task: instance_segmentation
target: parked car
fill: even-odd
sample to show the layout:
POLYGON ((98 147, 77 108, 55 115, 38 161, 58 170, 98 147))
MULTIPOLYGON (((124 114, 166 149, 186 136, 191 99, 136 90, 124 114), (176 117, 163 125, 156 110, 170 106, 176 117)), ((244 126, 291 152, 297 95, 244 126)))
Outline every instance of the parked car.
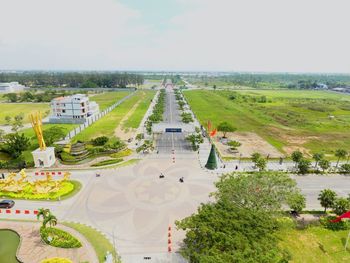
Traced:
POLYGON ((16 203, 12 200, 2 200, 4 201, 0 201, 0 208, 7 208, 5 209, 12 208, 15 204, 16 203))

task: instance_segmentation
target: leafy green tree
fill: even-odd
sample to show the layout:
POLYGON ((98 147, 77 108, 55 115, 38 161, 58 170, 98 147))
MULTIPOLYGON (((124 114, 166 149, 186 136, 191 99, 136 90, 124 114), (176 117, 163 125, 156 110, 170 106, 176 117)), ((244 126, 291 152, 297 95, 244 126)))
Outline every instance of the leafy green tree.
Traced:
POLYGON ((18 98, 16 93, 8 93, 3 96, 6 98, 7 98, 8 102, 13 102, 11 103, 17 102, 18 98))
POLYGON ((201 135, 202 134, 190 134, 190 135, 186 137, 186 140, 190 142, 192 147, 193 151, 197 151, 199 148, 199 144, 203 143, 204 141, 201 135))
POLYGON ((223 133, 223 138, 226 138, 226 134, 229 132, 233 132, 237 130, 236 129, 234 126, 227 122, 222 122, 218 125, 217 130, 223 133))
POLYGON ((311 163, 310 161, 304 158, 303 157, 300 161, 299 159, 298 166, 298 172, 302 174, 304 174, 308 172, 310 167, 311 163))
POLYGON ((300 193, 295 193, 297 194, 291 195, 291 197, 287 200, 288 204, 292 211, 294 211, 298 213, 302 212, 302 211, 306 206, 306 200, 305 196, 300 193))
POLYGON ((13 158, 18 158, 21 154, 23 151, 27 150, 30 145, 29 139, 23 134, 19 135, 18 133, 12 133, 14 134, 9 134, 5 136, 5 141, 4 145, 7 153, 8 152, 13 158))
POLYGON ((35 97, 32 92, 27 91, 25 92, 24 93, 20 95, 20 100, 23 102, 30 102, 35 100, 35 97))
POLYGON ((267 164, 267 160, 263 158, 259 158, 255 164, 255 166, 260 170, 258 171, 262 171, 266 169, 267 164))
POLYGON ((324 172, 330 168, 330 162, 327 160, 323 159, 319 161, 319 166, 322 168, 323 172, 324 172))
POLYGON ((5 135, 5 131, 1 129, 0 130, 0 142, 4 140, 5 135))
POLYGON ((213 262, 217 263, 238 262, 283 262, 283 255, 278 245, 278 240, 275 233, 277 229, 278 224, 277 220, 268 213, 258 210, 249 210, 226 200, 221 200, 215 203, 202 204, 198 209, 197 213, 180 221, 176 221, 177 228, 186 231, 186 236, 183 242, 184 246, 180 250, 182 255, 192 263, 209 263, 213 262))
POLYGON ((348 173, 346 174, 350 173, 350 164, 343 164, 342 166, 341 164, 340 171, 343 173, 348 173))
POLYGON ((276 172, 259 172, 261 173, 248 174, 244 173, 236 174, 227 174, 222 176, 216 184, 218 191, 213 194, 217 200, 222 200, 226 199, 237 204, 238 205, 248 209, 268 211, 270 213, 281 210, 282 205, 288 205, 288 201, 292 195, 299 193, 295 180, 291 179, 287 174, 276 172))
POLYGON ((255 174, 225 174, 216 185, 218 190, 213 194, 215 201, 199 206, 198 212, 176 223, 177 227, 187 232, 181 252, 190 262, 199 263, 206 263, 217 262, 221 263, 232 262, 287 262, 288 259, 278 245, 276 233, 279 227, 277 216, 282 208, 293 195, 299 193, 295 182, 287 174, 262 172, 255 174))
POLYGON ((338 168, 339 163, 340 159, 344 159, 347 155, 348 154, 346 150, 342 149, 337 149, 335 153, 335 155, 338 159, 337 161, 336 168, 338 168))
POLYGON ((315 168, 317 168, 319 162, 324 158, 324 154, 322 153, 315 153, 314 155, 313 153, 313 158, 315 161, 315 168))
POLYGON ((338 215, 340 215, 350 210, 350 203, 348 199, 341 197, 340 198, 336 198, 332 206, 333 212, 338 215))
POLYGON ((136 149, 137 153, 141 152, 142 151, 144 153, 149 152, 154 150, 153 141, 149 140, 145 140, 143 144, 139 147, 136 149))
POLYGON ((213 88, 213 90, 216 91, 217 87, 214 83, 213 88))
POLYGON ((303 157, 303 154, 299 151, 295 151, 291 154, 291 158, 295 164, 296 168, 297 166, 301 159, 302 161, 303 157))
POLYGON ((325 214, 328 207, 329 208, 333 207, 334 204, 337 197, 337 194, 333 191, 329 189, 325 189, 320 192, 318 199, 319 200, 322 207, 324 207, 325 211, 324 209, 325 214))
POLYGON ((182 122, 187 123, 189 123, 194 121, 192 117, 191 113, 185 113, 185 112, 181 114, 182 120, 182 122))
POLYGON ((65 131, 62 127, 56 126, 54 126, 48 129, 43 133, 45 142, 47 146, 49 146, 53 145, 53 143, 61 139, 65 136, 65 131))
POLYGON ((20 114, 15 116, 14 119, 14 121, 12 125, 12 131, 16 132, 21 128, 23 127, 23 123, 24 115, 25 114, 21 113, 20 114))
POLYGON ((102 146, 106 144, 108 142, 109 138, 106 136, 102 136, 95 138, 91 140, 92 144, 96 146, 102 146))
POLYGON ((7 125, 10 125, 11 124, 11 120, 12 120, 11 116, 7 116, 9 115, 5 116, 5 120, 7 125))
POLYGON ((251 155, 251 159, 254 164, 256 164, 258 160, 262 158, 262 155, 260 153, 256 152, 251 155))

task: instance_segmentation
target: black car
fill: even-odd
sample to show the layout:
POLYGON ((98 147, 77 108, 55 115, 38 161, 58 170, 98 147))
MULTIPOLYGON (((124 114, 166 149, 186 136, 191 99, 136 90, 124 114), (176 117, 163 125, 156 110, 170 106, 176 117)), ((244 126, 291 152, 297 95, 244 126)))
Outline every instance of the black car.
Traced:
POLYGON ((0 201, 0 208, 7 208, 5 209, 12 208, 15 204, 16 203, 12 200, 2 200, 4 201, 0 201))

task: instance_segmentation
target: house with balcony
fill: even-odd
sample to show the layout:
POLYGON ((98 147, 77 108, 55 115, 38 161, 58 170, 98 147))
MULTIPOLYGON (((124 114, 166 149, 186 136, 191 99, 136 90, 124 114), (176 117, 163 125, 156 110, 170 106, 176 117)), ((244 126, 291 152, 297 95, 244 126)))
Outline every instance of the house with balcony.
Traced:
POLYGON ((56 98, 51 101, 51 115, 49 119, 49 123, 62 123, 81 124, 85 122, 88 118, 99 113, 99 105, 93 101, 89 101, 89 97, 83 94, 76 94, 71 96, 61 97, 56 98))

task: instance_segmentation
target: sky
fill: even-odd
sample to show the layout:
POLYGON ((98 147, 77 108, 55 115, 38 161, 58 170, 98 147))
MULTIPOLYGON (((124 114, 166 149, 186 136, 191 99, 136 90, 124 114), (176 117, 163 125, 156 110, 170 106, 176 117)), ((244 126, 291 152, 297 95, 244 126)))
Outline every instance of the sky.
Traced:
POLYGON ((344 0, 113 0, 0 0, 0 70, 120 70, 187 71, 248 71, 271 72, 315 72, 350 73, 350 14, 350 1, 344 0))

